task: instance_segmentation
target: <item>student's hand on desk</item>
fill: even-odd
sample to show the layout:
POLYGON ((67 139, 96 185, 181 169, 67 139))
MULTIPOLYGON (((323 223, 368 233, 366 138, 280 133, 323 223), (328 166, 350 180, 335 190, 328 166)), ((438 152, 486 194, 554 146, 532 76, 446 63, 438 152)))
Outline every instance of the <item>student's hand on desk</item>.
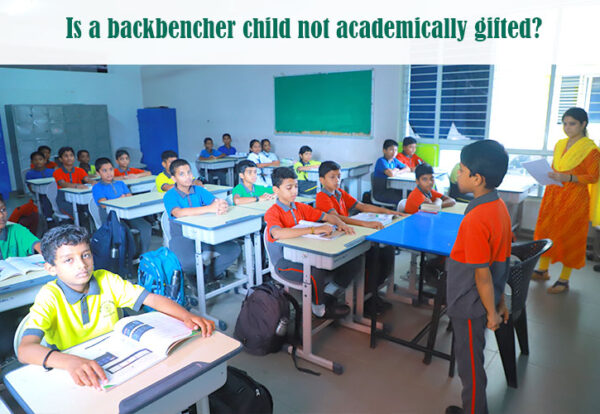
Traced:
POLYGON ((265 201, 273 199, 275 197, 274 194, 273 194, 266 193, 258 197, 260 201, 265 201))
POLYGON ((366 224, 364 224, 364 227, 370 228, 378 230, 383 229, 384 227, 382 223, 377 221, 369 221, 371 222, 366 222, 366 224))
POLYGON ((98 390, 102 390, 101 384, 108 381, 105 373, 100 365, 96 361, 87 359, 72 355, 69 355, 69 360, 65 369, 69 372, 75 383, 80 386, 87 386, 92 387, 98 390))
POLYGON ((84 184, 77 184, 75 188, 80 189, 87 189, 88 187, 84 184))
POLYGON ((320 235, 329 235, 334 231, 334 227, 332 225, 326 224, 325 225, 317 226, 314 227, 314 233, 320 235))
POLYGON ((504 320, 503 319, 498 312, 492 312, 494 313, 490 315, 488 312, 487 319, 487 328, 493 331, 497 330, 502 322, 504 320))
POLYGON ((433 204, 432 200, 430 198, 426 197, 423 202, 425 204, 433 204))
POLYGON ((218 215, 226 214, 228 211, 228 205, 226 201, 222 199, 216 199, 216 202, 213 203, 214 208, 214 212, 218 215))
POLYGON ((188 311, 188 316, 183 320, 184 324, 189 328, 196 331, 199 330, 202 332, 202 337, 207 337, 211 335, 215 328, 215 322, 194 314, 188 311))
POLYGON ((354 235, 355 233, 355 232, 354 228, 351 227, 344 223, 341 224, 337 226, 338 230, 343 231, 345 234, 350 235, 354 235))

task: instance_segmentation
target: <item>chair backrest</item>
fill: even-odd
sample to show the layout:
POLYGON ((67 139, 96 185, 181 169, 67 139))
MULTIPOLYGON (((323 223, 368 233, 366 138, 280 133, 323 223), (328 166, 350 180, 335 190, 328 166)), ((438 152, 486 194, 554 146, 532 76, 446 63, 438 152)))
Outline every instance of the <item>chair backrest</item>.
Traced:
POLYGON ((398 204, 397 208, 396 210, 400 212, 404 212, 407 200, 408 199, 402 199, 398 204))
POLYGON ((377 177, 375 177, 374 173, 371 173, 371 200, 372 204, 374 204, 388 207, 393 209, 397 207, 396 205, 392 203, 388 203, 380 201, 375 198, 375 190, 376 186, 380 183, 377 183, 377 177))
MULTIPOLYGON (((13 344, 14 352, 15 356, 18 356, 18 348, 22 339, 25 328, 27 322, 30 318, 31 317, 29 313, 21 320, 16 330, 14 335, 13 344)), ((41 345, 47 345, 46 341, 42 338, 41 345)))
POLYGON ((440 149, 439 144, 428 144, 418 143, 416 151, 416 155, 423 159, 423 161, 436 168, 439 164, 439 155, 440 149))
POLYGON ((99 206, 96 203, 93 197, 89 201, 88 205, 88 209, 91 216, 94 222, 96 229, 98 229, 101 227, 102 223, 100 216, 99 206))
POLYGON ((163 246, 168 248, 171 237, 170 230, 170 222, 169 217, 166 211, 164 211, 161 216, 160 220, 163 237, 163 246))
POLYGON ((21 171, 21 175, 23 186, 24 193, 28 194, 29 192, 30 194, 29 188, 26 181, 26 175, 30 168, 26 168, 21 171))
POLYGON ((521 261, 511 266, 509 272, 507 283, 511 288, 511 312, 515 313, 524 308, 526 301, 530 282, 533 271, 540 256, 552 247, 553 242, 549 239, 543 239, 535 241, 522 243, 512 243, 511 255, 518 257, 521 261))
POLYGON ((267 247, 268 245, 267 234, 268 228, 267 226, 263 232, 263 240, 267 257, 269 264, 269 270, 272 278, 283 285, 290 288, 302 291, 303 289, 303 282, 293 282, 283 278, 276 273, 275 269, 275 265, 272 261, 267 247))

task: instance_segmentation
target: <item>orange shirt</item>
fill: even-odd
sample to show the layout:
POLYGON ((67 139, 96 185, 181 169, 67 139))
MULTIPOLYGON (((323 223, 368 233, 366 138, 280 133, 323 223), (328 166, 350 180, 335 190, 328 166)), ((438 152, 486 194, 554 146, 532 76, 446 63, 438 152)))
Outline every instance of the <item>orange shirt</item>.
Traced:
POLYGON ((442 194, 434 190, 431 191, 431 196, 427 195, 417 186, 410 194, 407 199, 406 204, 404 210, 405 213, 412 214, 416 213, 427 197, 432 201, 442 198, 442 194))
POLYGON ((349 215, 349 211, 357 204, 357 200, 342 189, 337 189, 334 193, 330 193, 325 189, 323 188, 316 196, 316 208, 324 212, 328 213, 332 210, 334 210, 339 214, 346 217, 349 215))
MULTIPOLYGON (((46 164, 46 168, 52 169, 56 169, 57 168, 57 164, 56 163, 52 161, 48 161, 46 164)), ((35 168, 32 162, 30 165, 31 170, 35 168)))
POLYGON ((125 171, 121 171, 118 167, 114 169, 114 176, 116 177, 125 176, 131 174, 137 174, 142 173, 145 171, 144 170, 136 168, 130 167, 125 171))
POLYGON ((58 188, 62 188, 58 183, 61 180, 71 183, 78 184, 83 184, 83 179, 89 175, 81 168, 77 167, 73 167, 73 171, 69 172, 63 167, 55 170, 53 176, 56 180, 58 188))
POLYGON ((30 215, 34 214, 38 212, 38 208, 33 202, 33 200, 29 200, 28 202, 16 208, 9 217, 9 221, 14 223, 18 223, 21 217, 30 215))
POLYGON ((410 158, 406 156, 403 152, 399 152, 396 157, 397 159, 405 165, 411 168, 412 169, 416 168, 418 165, 423 163, 423 161, 420 157, 415 154, 413 154, 410 158))

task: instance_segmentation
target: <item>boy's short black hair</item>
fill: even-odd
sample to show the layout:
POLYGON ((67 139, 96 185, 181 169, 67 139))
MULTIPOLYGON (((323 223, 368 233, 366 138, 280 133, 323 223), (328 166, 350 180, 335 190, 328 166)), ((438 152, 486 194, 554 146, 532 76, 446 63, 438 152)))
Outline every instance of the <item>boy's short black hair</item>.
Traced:
POLYGON ((169 168, 169 171, 172 176, 176 174, 175 173, 176 169, 180 167, 185 165, 190 166, 189 162, 187 160, 183 159, 175 159, 171 164, 169 168))
POLYGON ((80 149, 82 150, 77 151, 77 157, 79 160, 80 155, 84 153, 87 153, 89 156, 89 151, 85 149, 80 149))
POLYGON ((97 159, 96 160, 94 164, 97 171, 98 171, 101 169, 103 165, 108 164, 112 164, 111 160, 105 157, 101 157, 97 159))
POLYGON ((205 145, 208 141, 210 141, 212 142, 214 140, 210 137, 206 137, 203 142, 204 142, 205 145))
POLYGON ((403 146, 407 146, 409 145, 416 144, 417 142, 417 140, 415 138, 411 137, 405 137, 403 141, 403 146))
POLYGON ((260 143, 262 148, 262 146, 263 146, 265 142, 269 142, 270 144, 270 140, 266 138, 264 139, 262 139, 260 143))
POLYGON ((74 150, 72 147, 68 146, 64 146, 59 149, 58 154, 59 158, 63 158, 62 157, 65 152, 71 152, 74 156, 75 154, 74 150))
POLYGON ((45 233, 41 240, 41 252, 45 261, 52 265, 55 265, 56 252, 61 246, 66 245, 75 246, 82 243, 89 245, 90 244, 89 235, 85 228, 70 224, 54 227, 45 233))
POLYGON ((246 170, 248 168, 255 168, 257 167, 255 163, 253 161, 245 159, 247 160, 245 160, 240 161, 237 165, 237 169, 238 173, 243 174, 246 170))
POLYGON ((170 158, 178 158, 178 154, 174 151, 170 150, 165 150, 161 155, 161 160, 164 162, 170 158))
POLYGON ((312 148, 306 145, 300 147, 299 154, 300 155, 304 154, 306 152, 312 152, 312 148))
POLYGON ((277 167, 273 172, 271 176, 272 180, 272 184, 274 187, 278 187, 282 184, 285 179, 297 179, 297 176, 293 169, 289 167, 277 167))
POLYGON ((386 139, 383 144, 383 149, 386 150, 390 147, 393 146, 398 146, 398 143, 394 140, 390 139, 386 139))
POLYGON ((51 148, 49 146, 45 145, 42 145, 37 148, 38 153, 39 152, 40 152, 44 150, 49 150, 47 151, 51 152, 51 148))
POLYGON ((119 159, 122 155, 128 155, 126 156, 130 157, 130 155, 127 150, 123 149, 118 149, 115 154, 115 159, 119 159))
POLYGON ((229 136, 227 137, 231 138, 231 135, 228 133, 224 133, 222 136, 222 138, 225 138, 225 136, 229 136))
POLYGON ((340 165, 334 161, 325 161, 320 164, 318 172, 319 172, 319 177, 325 177, 326 174, 331 171, 336 171, 341 169, 340 165))
POLYGON ((487 139, 474 142, 464 147, 461 152, 460 161, 464 165, 470 170, 471 175, 478 174, 485 178, 486 186, 487 189, 494 189, 500 185, 507 171, 508 165, 508 155, 504 147, 498 141, 487 139))
POLYGON ((33 161, 33 159, 35 156, 39 156, 45 159, 45 157, 42 152, 38 151, 35 151, 30 154, 30 160, 33 161))
POLYGON ((260 144, 260 141, 256 139, 252 139, 249 144, 249 145, 250 150, 255 142, 260 144))
POLYGON ((430 174, 434 174, 434 171, 432 166, 426 163, 422 163, 415 168, 415 173, 416 179, 418 179, 423 175, 430 174))

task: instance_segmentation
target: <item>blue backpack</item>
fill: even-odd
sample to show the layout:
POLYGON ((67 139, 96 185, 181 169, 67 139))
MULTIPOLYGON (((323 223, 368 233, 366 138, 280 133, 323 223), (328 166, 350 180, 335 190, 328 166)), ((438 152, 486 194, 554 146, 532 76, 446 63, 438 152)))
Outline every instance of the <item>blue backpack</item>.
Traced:
POLYGON ((97 269, 104 269, 112 272, 124 277, 133 276, 132 263, 136 250, 135 242, 131 232, 127 225, 119 221, 114 211, 111 211, 106 221, 93 235, 90 243, 94 261, 94 267, 97 269))
POLYGON ((138 284, 142 286, 151 293, 157 294, 168 297, 182 306, 186 308, 187 302, 184 291, 184 283, 181 266, 177 257, 172 251, 165 247, 162 247, 156 250, 148 252, 141 255, 138 270, 138 284), (179 288, 175 298, 168 294, 172 283, 172 277, 175 270, 180 272, 179 288))

